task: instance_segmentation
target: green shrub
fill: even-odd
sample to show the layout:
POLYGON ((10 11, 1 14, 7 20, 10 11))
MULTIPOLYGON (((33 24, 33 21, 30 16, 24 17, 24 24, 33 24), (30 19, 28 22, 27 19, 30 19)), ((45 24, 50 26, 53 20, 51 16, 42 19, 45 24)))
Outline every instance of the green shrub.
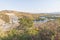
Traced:
POLYGON ((32 19, 24 17, 19 19, 20 26, 17 28, 22 29, 27 29, 33 26, 33 22, 32 19))

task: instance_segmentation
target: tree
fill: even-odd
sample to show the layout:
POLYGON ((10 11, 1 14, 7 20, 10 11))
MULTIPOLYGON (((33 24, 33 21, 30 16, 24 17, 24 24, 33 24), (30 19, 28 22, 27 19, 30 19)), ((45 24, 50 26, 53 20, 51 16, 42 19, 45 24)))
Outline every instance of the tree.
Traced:
POLYGON ((27 29, 31 27, 33 27, 33 20, 32 19, 27 17, 24 17, 19 19, 19 24, 20 24, 18 28, 21 29, 27 29))

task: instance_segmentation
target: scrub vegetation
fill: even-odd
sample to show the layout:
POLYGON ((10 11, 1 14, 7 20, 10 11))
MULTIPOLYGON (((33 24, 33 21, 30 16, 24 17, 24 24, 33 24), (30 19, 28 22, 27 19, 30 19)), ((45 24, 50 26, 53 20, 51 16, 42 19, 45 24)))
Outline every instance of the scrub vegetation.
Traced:
MULTIPOLYGON (((5 10, 5 11, 2 11, 0 12, 0 16, 1 14, 3 15, 4 13, 8 12, 8 13, 12 13, 15 14, 18 17, 18 20, 19 22, 18 23, 19 23, 19 26, 15 26, 16 27, 7 31, 2 31, 3 29, 0 30, 0 40, 60 40, 60 18, 59 17, 55 18, 55 17, 53 18, 54 20, 50 20, 52 18, 51 16, 49 17, 48 15, 50 14, 43 14, 43 15, 42 14, 38 14, 36 15, 36 14, 29 14, 29 13, 24 13, 24 12, 7 11, 5 10), (49 21, 46 22, 42 22, 40 23, 38 22, 39 20, 45 20, 45 18, 44 19, 40 18, 40 16, 47 16, 47 19, 49 19, 49 21), (36 22, 34 22, 35 20, 36 22), (51 18, 50 17, 51 17, 51 18)), ((1 18, 2 20, 4 20, 7 24, 9 21, 6 20, 9 20, 8 17, 5 16, 5 17, 1 18), (4 18, 6 18, 4 19, 4 18)), ((14 24, 11 24, 14 25, 14 24)), ((13 27, 13 26, 10 26, 13 27)))

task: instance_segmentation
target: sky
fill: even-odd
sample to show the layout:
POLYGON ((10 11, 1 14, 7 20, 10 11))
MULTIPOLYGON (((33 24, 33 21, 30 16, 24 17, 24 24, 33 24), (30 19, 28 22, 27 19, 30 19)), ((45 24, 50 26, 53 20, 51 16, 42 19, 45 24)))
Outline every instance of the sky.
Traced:
POLYGON ((60 0, 0 0, 0 10, 14 10, 26 12, 39 13, 47 13, 56 12, 60 12, 60 0))

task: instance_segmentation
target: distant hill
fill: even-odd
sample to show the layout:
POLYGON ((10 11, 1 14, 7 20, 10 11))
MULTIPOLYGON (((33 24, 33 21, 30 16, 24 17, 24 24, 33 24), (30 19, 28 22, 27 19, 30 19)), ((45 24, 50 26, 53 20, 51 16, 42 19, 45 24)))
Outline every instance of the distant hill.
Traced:
POLYGON ((18 26, 18 20, 19 18, 27 17, 30 18, 34 20, 34 19, 37 19, 38 17, 40 17, 40 16, 60 16, 60 14, 54 14, 54 13, 35 13, 34 15, 33 13, 28 13, 28 12, 19 12, 19 11, 14 11, 14 10, 2 10, 2 11, 0 11, 0 21, 1 23, 0 23, 0 27, 4 28, 5 27, 7 29, 11 28, 11 26, 13 26, 13 27, 18 26), (12 25, 12 23, 14 24, 12 25), (1 22, 1 21, 3 21, 1 22), (1 25, 1 24, 3 24, 1 25), (7 27, 9 27, 7 28, 7 27), (3 23, 2 22, 3 22, 3 23))
POLYGON ((32 18, 37 18, 37 17, 46 15, 48 14, 41 14, 43 13, 39 14, 34 14, 26 12, 22 12, 9 10, 4 10, 0 11, 0 18, 5 21, 8 22, 9 22, 9 16, 5 13, 9 13, 10 15, 10 13, 14 14, 19 18, 24 16, 32 18), (1 18, 1 16, 2 16, 2 17, 1 18))

